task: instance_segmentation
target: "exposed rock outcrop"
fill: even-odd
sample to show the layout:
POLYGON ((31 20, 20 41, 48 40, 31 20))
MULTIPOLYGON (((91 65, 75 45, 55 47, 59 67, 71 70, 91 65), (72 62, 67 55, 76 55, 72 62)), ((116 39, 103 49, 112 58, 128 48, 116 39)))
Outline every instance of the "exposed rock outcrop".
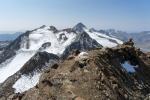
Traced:
POLYGON ((62 59, 65 59, 70 55, 71 51, 75 50, 76 49, 84 51, 84 50, 88 50, 96 48, 100 47, 98 48, 102 48, 102 44, 101 46, 97 41, 93 39, 85 32, 84 32, 78 35, 73 43, 70 44, 72 45, 70 45, 66 48, 64 52, 61 56, 62 59))

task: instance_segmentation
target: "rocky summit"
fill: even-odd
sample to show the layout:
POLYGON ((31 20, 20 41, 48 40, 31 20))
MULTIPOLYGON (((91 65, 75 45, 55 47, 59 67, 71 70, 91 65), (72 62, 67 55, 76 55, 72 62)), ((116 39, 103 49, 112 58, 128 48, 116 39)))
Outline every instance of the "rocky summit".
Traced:
POLYGON ((77 50, 69 56, 65 60, 55 64, 43 72, 39 80, 39 83, 34 87, 22 93, 13 93, 6 98, 2 96, 1 100, 6 100, 4 99, 13 100, 149 100, 150 86, 150 54, 141 52, 141 50, 135 47, 133 43, 130 41, 112 48, 97 48, 90 50, 86 52, 81 52, 77 50))

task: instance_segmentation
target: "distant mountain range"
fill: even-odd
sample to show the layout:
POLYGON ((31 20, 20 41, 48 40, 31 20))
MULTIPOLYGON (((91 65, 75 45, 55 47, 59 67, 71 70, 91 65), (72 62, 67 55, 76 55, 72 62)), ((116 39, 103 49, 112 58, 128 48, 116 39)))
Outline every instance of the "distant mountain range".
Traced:
MULTIPOLYGON (((141 48, 143 51, 150 51, 150 31, 145 31, 133 33, 123 32, 125 31, 120 31, 112 29, 104 30, 97 30, 93 28, 90 28, 92 29, 88 29, 92 32, 96 32, 104 34, 110 37, 112 37, 118 39, 122 41, 126 41, 130 38, 132 38, 134 41, 137 47, 141 48)), ((11 41, 15 39, 20 35, 22 34, 22 32, 18 32, 14 33, 12 31, 10 35, 10 32, 0 32, 0 41, 11 41)), ((81 23, 81 24, 80 28, 87 27, 81 23)), ((77 29, 75 30, 82 31, 82 29, 81 29, 77 29)))
POLYGON ((99 32, 103 33, 109 36, 119 39, 123 41, 127 41, 130 37, 131 38, 134 40, 136 46, 140 48, 144 51, 150 51, 150 31, 145 31, 137 33, 129 33, 121 31, 117 31, 112 29, 110 30, 99 30, 99 32))
POLYGON ((11 41, 15 39, 20 35, 23 33, 21 32, 11 33, 11 35, 9 31, 8 33, 6 32, 0 32, 0 41, 11 41))

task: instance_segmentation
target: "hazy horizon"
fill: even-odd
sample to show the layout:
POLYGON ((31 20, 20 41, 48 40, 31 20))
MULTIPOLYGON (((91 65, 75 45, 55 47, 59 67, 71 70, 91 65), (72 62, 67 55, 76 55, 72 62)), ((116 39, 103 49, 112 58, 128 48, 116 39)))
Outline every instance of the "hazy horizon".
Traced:
POLYGON ((2 0, 4 1, 0 1, 0 10, 1 14, 0 19, 0 31, 23 31, 27 30, 34 29, 42 25, 46 25, 48 26, 53 25, 57 27, 59 29, 67 28, 68 27, 72 27, 79 22, 81 22, 90 28, 93 27, 97 29, 113 29, 120 30, 128 32, 133 32, 150 31, 150 7, 149 5, 150 1, 146 0, 123 0, 125 1, 119 0, 64 0, 60 2, 60 0, 2 0))

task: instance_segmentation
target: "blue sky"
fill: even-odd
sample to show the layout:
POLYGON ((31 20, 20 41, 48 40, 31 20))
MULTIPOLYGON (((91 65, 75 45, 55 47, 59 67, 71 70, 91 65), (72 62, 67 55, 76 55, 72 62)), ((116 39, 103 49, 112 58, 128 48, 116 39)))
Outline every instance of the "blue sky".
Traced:
POLYGON ((32 29, 40 26, 45 24, 46 25, 53 25, 59 28, 63 28, 75 26, 74 25, 79 22, 82 22, 89 27, 93 27, 97 29, 107 29, 112 28, 120 30, 133 32, 135 31, 139 31, 150 30, 150 0, 1 0, 0 3, 0 31, 14 31, 32 29))

